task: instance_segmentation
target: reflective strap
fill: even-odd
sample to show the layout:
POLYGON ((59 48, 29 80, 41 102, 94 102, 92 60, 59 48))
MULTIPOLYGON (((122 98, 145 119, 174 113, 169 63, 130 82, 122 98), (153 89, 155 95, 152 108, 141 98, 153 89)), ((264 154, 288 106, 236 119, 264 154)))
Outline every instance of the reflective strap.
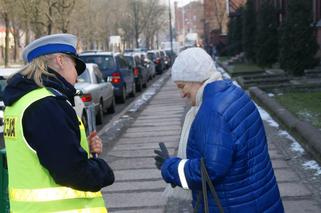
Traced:
POLYGON ((54 188, 32 189, 10 189, 9 192, 10 199, 13 201, 30 202, 41 202, 59 200, 67 199, 82 198, 91 198, 102 197, 101 193, 99 192, 88 192, 75 190, 71 188, 65 187, 56 187, 54 188))
POLYGON ((72 210, 63 211, 55 212, 56 213, 107 213, 107 209, 103 207, 99 207, 95 208, 88 208, 84 209, 72 210))
POLYGON ((181 184, 184 190, 185 189, 189 189, 186 179, 184 171, 184 169, 185 163, 189 160, 185 159, 182 159, 179 164, 178 167, 178 172, 181 184))

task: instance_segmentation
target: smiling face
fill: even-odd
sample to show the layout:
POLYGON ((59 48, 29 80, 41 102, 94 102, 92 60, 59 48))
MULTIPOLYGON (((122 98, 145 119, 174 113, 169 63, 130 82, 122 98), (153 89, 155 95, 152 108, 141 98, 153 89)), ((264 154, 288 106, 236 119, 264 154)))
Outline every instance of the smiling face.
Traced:
POLYGON ((202 83, 198 82, 189 82, 177 81, 175 82, 177 87, 180 91, 182 99, 183 98, 187 98, 189 102, 190 102, 192 106, 195 106, 196 104, 196 98, 197 92, 202 85, 202 83))

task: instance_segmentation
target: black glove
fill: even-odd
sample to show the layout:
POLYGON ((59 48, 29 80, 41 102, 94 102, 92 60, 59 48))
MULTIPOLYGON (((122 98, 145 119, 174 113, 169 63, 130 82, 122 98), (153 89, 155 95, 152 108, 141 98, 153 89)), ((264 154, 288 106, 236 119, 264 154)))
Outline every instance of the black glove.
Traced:
POLYGON ((168 150, 165 145, 165 144, 161 142, 162 143, 159 143, 160 150, 154 150, 154 153, 157 155, 153 158, 155 159, 155 163, 156 167, 160 170, 162 165, 167 158, 168 160, 169 156, 168 150))
MULTIPOLYGON (((156 167, 160 170, 162 165, 164 162, 164 161, 170 157, 169 154, 168 150, 165 144, 161 142, 162 143, 159 143, 160 150, 154 150, 154 153, 157 155, 153 158, 155 159, 155 163, 156 167)), ((176 186, 175 184, 171 183, 172 188, 175 188, 176 186)))

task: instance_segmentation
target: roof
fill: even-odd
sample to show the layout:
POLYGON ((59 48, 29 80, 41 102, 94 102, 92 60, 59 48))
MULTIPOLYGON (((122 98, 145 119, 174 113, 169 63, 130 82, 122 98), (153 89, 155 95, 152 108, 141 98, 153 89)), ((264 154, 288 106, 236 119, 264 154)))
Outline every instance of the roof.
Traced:
POLYGON ((115 55, 118 53, 110 52, 95 51, 91 52, 92 51, 88 52, 84 52, 79 54, 81 56, 87 56, 102 55, 112 55, 110 56, 115 55))

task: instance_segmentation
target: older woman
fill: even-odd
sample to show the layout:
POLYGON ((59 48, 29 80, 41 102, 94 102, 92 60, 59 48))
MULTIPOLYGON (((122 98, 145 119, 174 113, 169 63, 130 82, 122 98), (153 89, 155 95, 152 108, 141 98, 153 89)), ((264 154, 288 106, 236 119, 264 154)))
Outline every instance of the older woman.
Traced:
MULTIPOLYGON (((262 121, 256 106, 242 89, 236 86, 229 80, 223 80, 220 74, 216 69, 210 56, 202 48, 190 48, 180 53, 172 68, 172 79, 176 84, 183 98, 187 98, 192 106, 185 119, 180 142, 178 157, 166 158, 162 151, 157 152, 156 163, 160 168, 164 180, 174 186, 178 186, 192 191, 194 208, 199 193, 202 189, 200 166, 201 158, 204 159, 206 169, 218 195, 221 204, 225 212, 259 212, 284 212, 278 187, 268 152, 268 146, 262 121)), ((219 212, 218 207, 208 189, 208 200, 209 212, 219 212)), ((198 212, 203 212, 204 206, 202 199, 198 212)))

